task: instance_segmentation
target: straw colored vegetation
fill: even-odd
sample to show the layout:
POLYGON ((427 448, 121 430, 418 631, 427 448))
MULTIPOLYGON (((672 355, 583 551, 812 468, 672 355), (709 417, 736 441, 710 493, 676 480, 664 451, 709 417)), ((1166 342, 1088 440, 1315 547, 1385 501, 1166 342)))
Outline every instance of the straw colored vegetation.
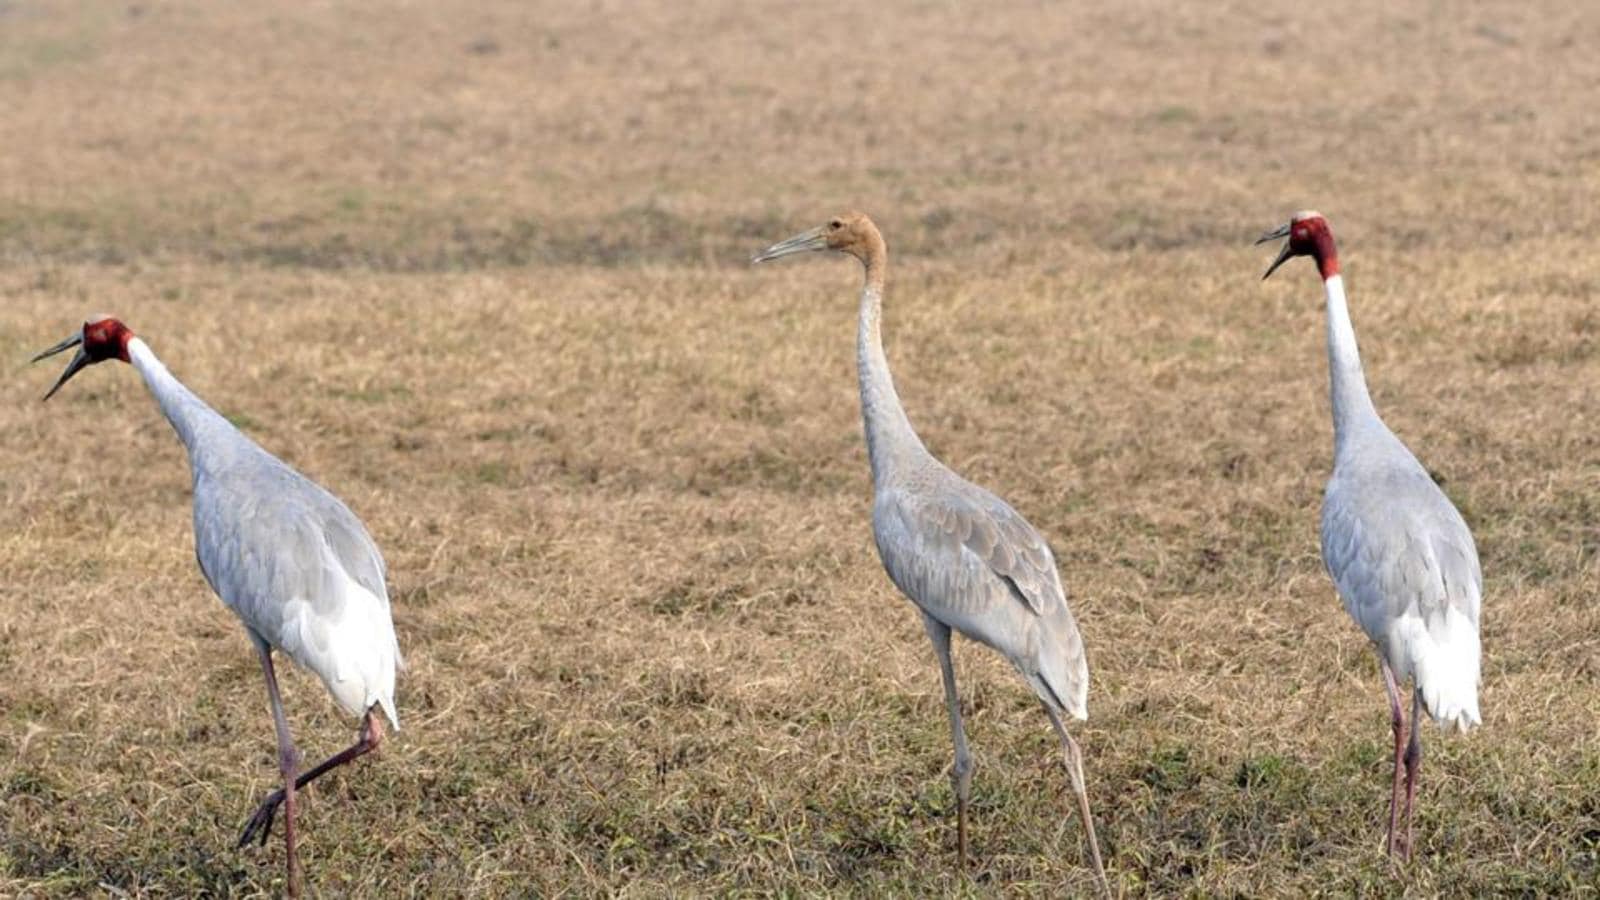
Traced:
MULTIPOLYGON (((282 890, 281 841, 235 853, 236 830, 277 777, 265 694, 245 637, 193 565, 184 457, 132 370, 106 364, 39 405, 56 368, 20 364, 98 310, 120 314, 190 385, 252 436, 348 500, 385 549, 402 650, 401 731, 381 754, 312 787, 302 813, 305 879, 324 896, 1089 891, 1086 851, 1053 735, 1027 689, 986 649, 957 645, 977 760, 972 871, 954 873, 954 808, 938 672, 918 620, 875 561, 852 361, 857 267, 820 257, 751 270, 747 254, 846 207, 869 210, 891 243, 886 342, 910 416, 942 459, 1008 498, 1053 540, 1092 657, 1091 721, 1078 727, 1112 881, 1132 894, 1593 892, 1600 877, 1600 431, 1600 129, 1600 7, 1593 4, 1362 2, 1340 14, 1246 3, 728 3, 364 4, 52 3, 0 2, 0 818, 0 895, 256 895, 282 890), (1428 732, 1413 866, 1395 877, 1380 854, 1388 781, 1389 724, 1374 656, 1339 605, 1318 559, 1315 518, 1331 456, 1320 291, 1305 262, 1263 286, 1253 236, 1307 205, 1328 213, 1339 239, 1378 408, 1439 477, 1476 532, 1485 570, 1483 729, 1464 738, 1428 732)), ((355 733, 311 677, 284 676, 292 724, 308 757, 342 747, 355 733)))

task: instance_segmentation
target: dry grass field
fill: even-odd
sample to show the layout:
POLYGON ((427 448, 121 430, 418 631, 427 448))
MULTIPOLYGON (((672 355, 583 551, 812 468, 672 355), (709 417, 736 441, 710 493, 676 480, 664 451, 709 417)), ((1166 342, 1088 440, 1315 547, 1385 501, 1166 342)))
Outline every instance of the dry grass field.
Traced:
MULTIPOLYGON (((858 265, 821 257, 750 268, 750 253, 851 206, 874 214, 891 244, 886 343, 909 414, 935 454, 1007 498, 1053 540, 1091 655, 1090 721, 1078 728, 1112 881, 1130 897, 1600 893, 1600 113, 1600 5, 1357 1, 1346 9, 1239 2, 801 4, 764 2, 244 4, 0 1, 0 833, 0 896, 256 896, 282 891, 282 841, 236 853, 236 830, 277 779, 271 721, 248 640, 194 566, 185 457, 133 370, 101 365, 40 404, 62 361, 23 365, 96 311, 122 316, 188 384, 262 444, 344 497, 384 548, 406 671, 398 695, 404 729, 376 756, 311 788, 302 810, 304 878, 318 896, 1077 894, 1091 890, 1086 848, 1051 730, 1023 683, 987 649, 957 644, 977 769, 972 870, 957 874, 949 741, 937 669, 917 616, 883 576, 873 549, 853 358, 858 265), (1337 601, 1317 554, 1317 511, 1331 456, 1320 286, 1303 260, 1261 285, 1272 252, 1251 239, 1308 205, 1328 214, 1341 240, 1355 321, 1379 410, 1436 474, 1475 530, 1485 573, 1483 728, 1465 738, 1428 729, 1413 866, 1395 876, 1381 855, 1391 740, 1376 659, 1337 601)), ((284 686, 304 753, 318 759, 355 735, 313 677, 295 670, 284 686)))

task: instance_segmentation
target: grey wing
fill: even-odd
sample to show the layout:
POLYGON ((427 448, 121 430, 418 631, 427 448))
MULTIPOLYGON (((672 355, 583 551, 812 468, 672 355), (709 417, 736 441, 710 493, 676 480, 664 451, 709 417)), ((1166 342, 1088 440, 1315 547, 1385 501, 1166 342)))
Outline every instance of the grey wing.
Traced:
POLYGON ((361 715, 377 703, 398 728, 394 697, 395 672, 402 665, 383 580, 384 562, 360 522, 334 496, 263 452, 248 463, 220 472, 196 471, 195 484, 196 551, 204 574, 224 603, 236 613, 256 641, 277 649, 320 676, 338 705, 350 715, 361 715))
POLYGON ((1448 610, 1456 610, 1477 626, 1483 585, 1475 543, 1462 517, 1419 465, 1416 472, 1406 467, 1377 478, 1364 479, 1333 477, 1324 500, 1321 534, 1324 561, 1349 612, 1372 638, 1383 644, 1393 623, 1405 615, 1419 616, 1431 632, 1442 627, 1448 610))
POLYGON ((1005 581, 1011 591, 1038 616, 1049 615, 1066 602, 1053 553, 1044 537, 1014 509, 994 494, 974 486, 967 500, 976 513, 963 516, 967 525, 963 545, 982 559, 988 567, 1005 581))
POLYGON ((1035 616, 1049 615, 1066 603, 1051 549, 1040 534, 1005 502, 976 486, 960 483, 965 490, 946 490, 930 496, 899 490, 884 491, 875 506, 874 519, 880 554, 893 580, 910 597, 936 615, 943 609, 966 616, 978 612, 1002 589, 1035 616))
POLYGON ((363 587, 388 611, 384 560, 361 523, 338 498, 264 453, 262 464, 221 477, 196 473, 194 505, 196 552, 203 573, 221 599, 261 636, 271 640, 282 627, 282 608, 290 599, 308 602, 321 615, 337 614, 335 606, 345 600, 341 576, 363 587))
POLYGON ((1043 539, 1021 516, 993 495, 962 482, 958 488, 925 495, 892 489, 879 494, 874 510, 875 533, 883 564, 898 587, 929 617, 997 650, 1014 664, 1043 702, 1078 719, 1087 715, 1088 670, 1083 642, 1067 604, 1051 551, 1043 539))
POLYGON ((334 495, 312 482, 302 479, 315 491, 308 504, 322 527, 326 539, 333 553, 349 576, 381 601, 385 611, 389 608, 386 586, 386 565, 380 551, 360 520, 334 495))

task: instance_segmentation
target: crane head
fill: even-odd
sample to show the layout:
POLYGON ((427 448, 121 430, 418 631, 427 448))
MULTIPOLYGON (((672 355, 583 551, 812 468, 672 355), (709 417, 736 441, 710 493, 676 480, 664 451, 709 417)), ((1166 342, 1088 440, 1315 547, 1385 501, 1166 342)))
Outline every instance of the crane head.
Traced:
POLYGON ((36 362, 74 347, 79 349, 64 371, 43 399, 48 400, 70 379, 78 372, 90 365, 112 359, 128 362, 128 342, 135 336, 122 322, 110 316, 102 315, 87 320, 80 331, 52 347, 34 356, 30 362, 36 362))
POLYGON ((1288 239, 1274 260, 1263 274, 1263 281, 1286 261, 1296 256, 1308 255, 1315 258, 1324 279, 1338 273, 1337 255, 1331 230, 1325 217, 1316 211, 1304 210, 1294 214, 1288 223, 1262 235, 1255 243, 1259 244, 1278 239, 1288 239))
POLYGON ((752 263, 759 263, 802 252, 833 251, 846 253, 865 263, 875 256, 884 253, 884 242, 876 226, 866 214, 858 212, 848 212, 833 217, 825 224, 801 233, 769 247, 752 258, 752 263))
POLYGON ((1308 256, 1317 260, 1317 268, 1322 274, 1323 279, 1329 279, 1339 273, 1339 254, 1333 244, 1333 231, 1324 215, 1314 210, 1302 210, 1292 216, 1289 221, 1256 239, 1256 243, 1265 243, 1274 240, 1289 239, 1261 277, 1264 281, 1283 264, 1298 256, 1308 256))

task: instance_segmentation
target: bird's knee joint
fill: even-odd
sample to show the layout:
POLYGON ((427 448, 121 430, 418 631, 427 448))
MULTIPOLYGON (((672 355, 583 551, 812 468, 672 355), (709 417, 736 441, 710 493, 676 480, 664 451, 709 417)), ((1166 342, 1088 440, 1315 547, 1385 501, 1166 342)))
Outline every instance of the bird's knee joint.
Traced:
POLYGON ((975 769, 975 762, 970 755, 958 754, 952 768, 951 776, 954 781, 961 782, 969 782, 975 769))

